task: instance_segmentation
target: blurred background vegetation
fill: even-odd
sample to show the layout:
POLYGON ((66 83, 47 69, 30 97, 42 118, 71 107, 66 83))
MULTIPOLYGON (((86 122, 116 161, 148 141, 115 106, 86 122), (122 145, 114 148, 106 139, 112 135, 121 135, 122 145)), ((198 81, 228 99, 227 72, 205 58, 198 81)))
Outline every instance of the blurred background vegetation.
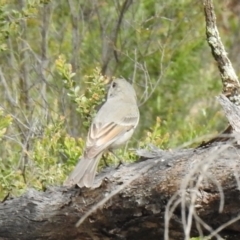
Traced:
MULTIPOLYGON (((105 96, 105 85, 110 77, 125 77, 133 83, 137 92, 141 116, 140 124, 127 152, 121 152, 124 159, 135 160, 134 153, 131 148, 146 147, 151 143, 165 149, 177 147, 204 135, 215 134, 224 129, 227 123, 215 97, 221 92, 221 83, 218 71, 205 38, 205 22, 201 2, 197 0, 145 0, 141 1, 125 0, 57 0, 0 0, 0 102, 0 152, 0 199, 8 194, 15 195, 21 194, 28 187, 43 189, 48 185, 61 184, 76 163, 82 151, 87 130, 95 110, 105 96)), ((239 22, 240 3, 236 0, 215 1, 218 27, 223 41, 234 66, 239 66, 239 22)))

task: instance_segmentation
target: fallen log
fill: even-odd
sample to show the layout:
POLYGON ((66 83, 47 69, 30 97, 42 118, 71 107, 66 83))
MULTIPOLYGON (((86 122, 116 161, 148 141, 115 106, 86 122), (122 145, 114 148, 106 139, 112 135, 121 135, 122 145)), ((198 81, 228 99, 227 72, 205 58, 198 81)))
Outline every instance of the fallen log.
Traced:
POLYGON ((96 179, 96 185, 94 189, 86 189, 58 187, 53 187, 44 192, 39 192, 35 190, 30 190, 21 197, 7 200, 0 204, 0 239, 24 239, 28 240, 37 239, 82 239, 129 239, 133 240, 156 239, 183 239, 187 235, 193 236, 210 235, 215 231, 215 236, 228 236, 232 239, 240 239, 240 223, 239 218, 240 202, 239 183, 240 163, 239 150, 230 143, 213 145, 208 148, 170 151, 163 151, 154 148, 150 151, 142 150, 137 151, 146 160, 124 166, 117 170, 109 168, 103 171, 96 179), (222 226, 228 222, 232 223, 223 227, 224 231, 220 232, 222 226), (80 220, 78 228, 75 224, 80 220))

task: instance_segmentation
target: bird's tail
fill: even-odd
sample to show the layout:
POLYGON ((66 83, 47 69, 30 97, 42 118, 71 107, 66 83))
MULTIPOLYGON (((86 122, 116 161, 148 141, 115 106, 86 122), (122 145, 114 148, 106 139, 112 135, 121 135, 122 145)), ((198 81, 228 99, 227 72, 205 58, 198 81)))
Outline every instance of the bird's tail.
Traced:
POLYGON ((80 187, 84 187, 84 186, 89 188, 93 186, 94 179, 96 174, 98 163, 100 159, 102 154, 98 154, 95 158, 90 159, 82 157, 73 171, 68 178, 64 183, 65 186, 71 186, 76 184, 80 187))

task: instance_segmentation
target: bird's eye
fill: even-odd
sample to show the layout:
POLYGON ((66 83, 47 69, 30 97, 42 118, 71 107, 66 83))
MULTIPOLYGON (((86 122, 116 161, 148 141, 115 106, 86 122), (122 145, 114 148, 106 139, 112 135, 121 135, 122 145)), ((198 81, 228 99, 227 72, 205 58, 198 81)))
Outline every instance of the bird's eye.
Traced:
POLYGON ((117 84, 115 83, 117 82, 113 82, 112 85, 113 88, 115 88, 117 84))

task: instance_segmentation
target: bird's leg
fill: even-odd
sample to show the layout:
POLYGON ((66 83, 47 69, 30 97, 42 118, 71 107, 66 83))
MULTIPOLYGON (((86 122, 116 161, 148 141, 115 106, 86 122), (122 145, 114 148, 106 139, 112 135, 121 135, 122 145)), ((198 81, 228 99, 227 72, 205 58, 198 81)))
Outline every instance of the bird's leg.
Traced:
POLYGON ((124 165, 123 161, 121 160, 123 159, 121 159, 115 154, 113 150, 109 150, 110 153, 118 160, 118 164, 116 168, 117 169, 122 165, 124 165))
POLYGON ((105 167, 109 167, 109 163, 108 165, 105 155, 103 154, 102 158, 104 162, 105 166, 105 167))

